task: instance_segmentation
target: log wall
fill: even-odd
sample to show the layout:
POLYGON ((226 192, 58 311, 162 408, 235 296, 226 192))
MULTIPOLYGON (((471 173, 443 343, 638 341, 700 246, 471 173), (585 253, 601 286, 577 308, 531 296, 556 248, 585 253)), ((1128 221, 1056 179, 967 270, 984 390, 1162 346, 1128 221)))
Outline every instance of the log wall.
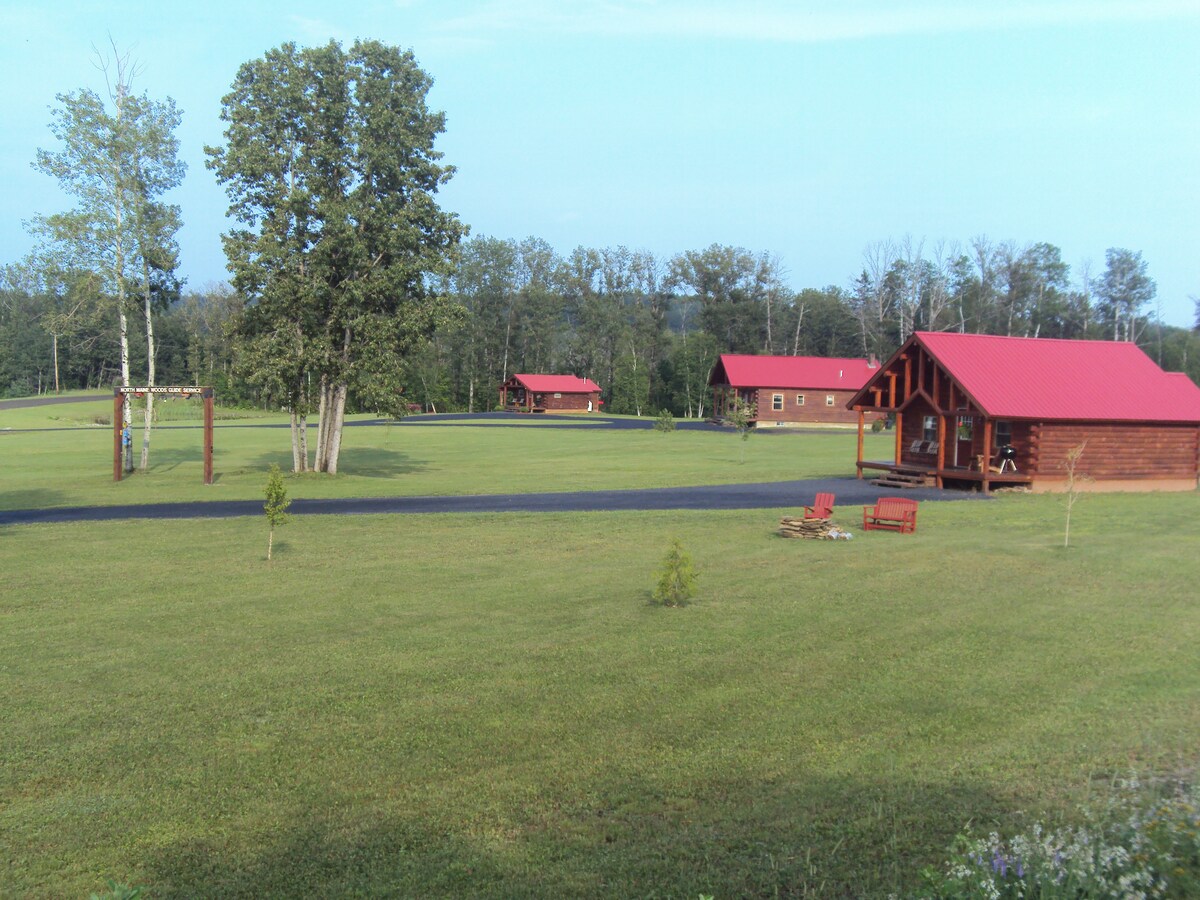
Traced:
POLYGON ((1200 429, 1193 425, 1097 423, 1043 423, 1034 427, 1031 440, 1036 457, 1034 472, 1039 478, 1062 479, 1066 477, 1065 464, 1068 451, 1086 441, 1087 445, 1077 467, 1077 473, 1097 480, 1116 479, 1123 480, 1196 478, 1200 468, 1200 429))
POLYGON ((593 411, 599 411, 599 393, 588 394, 582 393, 562 393, 557 396, 553 393, 540 393, 535 396, 540 401, 534 404, 548 411, 559 412, 587 412, 588 402, 591 399, 593 411))
POLYGON ((823 389, 769 388, 757 388, 756 426, 762 428, 773 427, 776 423, 791 424, 818 423, 857 424, 859 414, 845 406, 857 391, 823 389), (774 394, 782 394, 783 410, 773 410, 773 398, 774 394), (802 405, 797 402, 798 395, 805 397, 802 405), (827 399, 833 396, 833 405, 828 405, 827 399))

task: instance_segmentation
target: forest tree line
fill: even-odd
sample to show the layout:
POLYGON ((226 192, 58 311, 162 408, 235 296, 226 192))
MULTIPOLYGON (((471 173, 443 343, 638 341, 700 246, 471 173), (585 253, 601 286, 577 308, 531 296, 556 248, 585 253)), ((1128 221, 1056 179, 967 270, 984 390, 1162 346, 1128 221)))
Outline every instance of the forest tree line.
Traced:
MULTIPOLYGON (((431 80, 409 52, 370 40, 316 47, 286 43, 241 66, 222 102, 223 142, 204 151, 229 200, 229 231, 222 235, 231 282, 187 290, 177 276, 182 211, 164 199, 185 175, 174 133, 182 118, 174 103, 134 92, 137 65, 116 50, 98 58, 108 95, 86 89, 60 94, 49 125, 57 146, 39 151, 33 164, 74 200, 71 210, 33 218, 34 252, 0 269, 0 397, 135 384, 196 383, 214 386, 221 402, 290 410, 295 471, 308 471, 307 419, 317 417, 314 470, 336 472, 342 419, 347 412, 480 411, 496 407, 499 385, 514 373, 569 373, 595 380, 611 413, 706 416, 709 372, 721 352, 886 358, 916 330, 1136 341, 1162 366, 1200 379, 1200 333, 1161 324, 1154 282, 1140 253, 1111 247, 1101 268, 1086 264, 1073 272, 1054 244, 988 240, 930 244, 910 237, 873 243, 844 284, 795 290, 778 256, 720 244, 663 257, 641 249, 578 247, 564 256, 540 238, 467 237, 467 224, 438 206, 438 191, 455 173, 434 147, 446 117, 425 104, 431 80)), ((147 464, 153 414, 147 394, 141 465, 147 464)))
MULTIPOLYGON (((482 411, 496 407, 498 385, 513 373, 573 373, 601 384, 606 411, 645 415, 665 409, 683 417, 708 414, 707 378, 719 353, 887 357, 915 330, 948 330, 1033 337, 1134 340, 1165 368, 1200 378, 1200 333, 1161 324, 1154 308, 1155 287, 1140 253, 1110 248, 1101 271, 1071 271, 1057 246, 972 239, 966 246, 940 244, 930 249, 911 239, 878 242, 865 249, 861 271, 844 286, 791 290, 778 257, 720 244, 663 258, 643 250, 579 247, 564 256, 538 237, 522 241, 479 236, 460 243, 452 270, 430 287, 451 302, 452 316, 405 358, 395 380, 405 402, 440 411, 482 411)), ((70 314, 97 285, 83 273, 50 280, 27 263, 5 266, 0 283, 0 392, 9 397, 109 385, 121 370, 116 316, 70 314)), ((213 384, 222 402, 252 405, 273 399, 251 381, 241 340, 248 304, 226 283, 189 291, 164 278, 151 296, 157 382, 213 384)), ((146 370, 147 345, 132 341, 129 366, 136 372, 146 370)), ((380 404, 350 396, 348 411, 373 411, 380 404)), ((110 302, 89 308, 112 311, 110 302)))

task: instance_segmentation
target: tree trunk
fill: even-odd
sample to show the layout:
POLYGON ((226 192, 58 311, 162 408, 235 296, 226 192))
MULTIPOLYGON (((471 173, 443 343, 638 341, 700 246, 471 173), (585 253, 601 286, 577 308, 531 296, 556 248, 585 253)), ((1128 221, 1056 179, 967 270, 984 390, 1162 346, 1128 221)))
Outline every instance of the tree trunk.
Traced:
POLYGON ((328 385, 326 376, 322 375, 319 388, 318 421, 318 430, 313 471, 320 472, 324 471, 324 463, 326 456, 326 446, 328 431, 328 385))
POLYGON ((334 388, 333 405, 333 412, 331 416, 331 426, 329 440, 329 448, 325 471, 329 474, 337 474, 338 460, 340 453, 340 444, 343 431, 345 402, 347 393, 347 387, 344 383, 334 388))
POLYGON ((52 336, 53 359, 54 371, 55 394, 59 394, 61 392, 60 388, 59 375, 58 348, 58 336, 56 332, 52 336))
MULTIPOLYGON (((148 265, 143 257, 143 288, 144 312, 146 324, 148 386, 153 387, 156 382, 156 348, 152 316, 152 296, 150 291, 148 265)), ((144 473, 148 467, 150 441, 153 418, 153 392, 147 392, 140 466, 144 473)))
POLYGON ((291 428, 290 427, 293 461, 293 472, 298 473, 302 471, 300 457, 299 425, 298 421, 298 417, 294 409, 291 412, 290 420, 291 428))
POLYGON ((307 415, 301 415, 299 418, 299 440, 300 472, 309 472, 307 440, 307 415))

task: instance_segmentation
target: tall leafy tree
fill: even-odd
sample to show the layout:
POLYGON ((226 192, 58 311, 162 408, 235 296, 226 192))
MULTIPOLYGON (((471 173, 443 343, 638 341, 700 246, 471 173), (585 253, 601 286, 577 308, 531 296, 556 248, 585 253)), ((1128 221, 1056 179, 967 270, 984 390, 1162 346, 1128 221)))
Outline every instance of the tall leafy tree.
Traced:
POLYGON ((1148 276, 1148 265, 1140 253, 1118 248, 1111 248, 1106 251, 1106 267, 1096 285, 1096 292, 1101 304, 1101 311, 1111 328, 1113 340, 1133 341, 1137 339, 1139 320, 1147 304, 1155 297, 1157 290, 1155 281, 1148 276))
POLYGON ((769 289, 777 278, 778 262, 766 254, 757 257, 744 249, 713 244, 704 251, 690 251, 676 256, 671 260, 669 282, 673 288, 687 290, 701 302, 700 321, 704 330, 715 337, 724 352, 755 353, 768 348, 768 303, 769 289))
MULTIPOLYGON (((322 47, 301 49, 290 42, 241 67, 222 106, 226 146, 207 148, 210 166, 225 186, 238 227, 224 237, 234 283, 252 305, 244 319, 247 370, 287 398, 293 409, 293 448, 303 420, 315 404, 320 414, 314 469, 336 474, 348 394, 353 392, 361 404, 385 411, 399 409, 404 355, 422 345, 438 324, 455 315, 452 306, 436 288, 466 230, 455 215, 437 207, 436 192, 454 173, 433 145, 445 127, 445 115, 429 109, 425 100, 432 81, 409 52, 374 41, 358 41, 347 51, 333 41, 322 47)), ((296 454, 297 468, 307 467, 307 448, 296 454)))

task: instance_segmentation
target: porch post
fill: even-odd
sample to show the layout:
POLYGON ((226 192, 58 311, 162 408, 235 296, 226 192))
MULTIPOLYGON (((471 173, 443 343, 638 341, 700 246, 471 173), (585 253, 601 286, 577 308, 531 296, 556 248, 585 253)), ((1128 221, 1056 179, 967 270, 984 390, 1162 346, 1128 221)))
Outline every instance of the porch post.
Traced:
POLYGON ((935 484, 939 489, 943 487, 943 480, 942 471, 945 467, 946 415, 938 415, 938 444, 936 466, 937 464, 937 472, 935 478, 935 484))
POLYGON ((896 431, 895 440, 895 466, 901 466, 903 440, 902 435, 903 413, 896 409, 895 414, 895 427, 896 431))
POLYGON ((857 460, 856 475, 859 480, 863 478, 862 468, 864 445, 864 427, 865 413, 861 406, 858 410, 857 460))
POLYGON ((982 469, 982 491, 985 495, 989 493, 989 479, 991 458, 992 428, 992 420, 985 416, 984 421, 983 435, 984 443, 983 447, 984 451, 982 469))

